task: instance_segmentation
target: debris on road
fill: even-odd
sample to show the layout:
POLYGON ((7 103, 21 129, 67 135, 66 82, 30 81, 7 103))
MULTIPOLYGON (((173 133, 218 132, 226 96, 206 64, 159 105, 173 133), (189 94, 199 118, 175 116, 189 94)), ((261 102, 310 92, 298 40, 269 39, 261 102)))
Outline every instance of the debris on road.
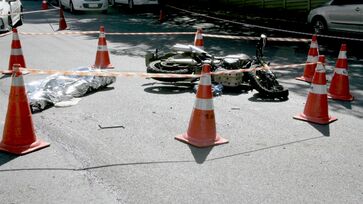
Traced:
MULTIPOLYGON (((212 84, 212 90, 213 96, 221 96, 223 92, 223 85, 221 84, 212 84)), ((196 93, 198 89, 198 85, 195 85, 193 89, 194 93, 196 93)))
POLYGON ((99 125, 97 126, 101 129, 110 129, 117 128, 121 128, 125 129, 125 127, 121 125, 117 126, 103 126, 99 125))

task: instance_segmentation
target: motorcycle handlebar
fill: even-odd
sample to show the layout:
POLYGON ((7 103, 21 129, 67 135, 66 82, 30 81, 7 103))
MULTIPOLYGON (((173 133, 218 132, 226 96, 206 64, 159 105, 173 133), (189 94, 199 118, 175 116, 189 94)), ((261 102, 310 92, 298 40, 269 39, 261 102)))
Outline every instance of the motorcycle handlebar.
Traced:
POLYGON ((259 40, 256 45, 256 57, 258 58, 262 58, 263 56, 264 49, 266 45, 267 39, 266 35, 262 34, 259 40))

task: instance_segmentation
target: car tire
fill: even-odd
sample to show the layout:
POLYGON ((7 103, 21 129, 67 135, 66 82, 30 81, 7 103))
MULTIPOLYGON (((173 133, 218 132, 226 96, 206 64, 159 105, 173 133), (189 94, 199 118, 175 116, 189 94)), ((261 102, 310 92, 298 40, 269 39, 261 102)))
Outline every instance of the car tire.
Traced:
POLYGON ((20 18, 18 22, 14 25, 15 28, 20 26, 23 25, 22 18, 20 18))
POLYGON ((134 3, 133 0, 128 0, 128 7, 131 11, 134 7, 134 3))
MULTIPOLYGON (((20 18, 18 22, 17 22, 15 26, 17 27, 23 25, 23 21, 24 15, 22 14, 20 14, 20 18)), ((23 13, 23 7, 21 7, 20 12, 23 13)))
POLYGON ((8 22, 9 28, 12 28, 13 26, 12 19, 10 15, 8 17, 8 22))
POLYGON ((23 8, 21 5, 21 10, 20 19, 23 20, 24 19, 23 8))
POLYGON ((74 10, 74 6, 72 1, 70 1, 70 6, 69 10, 70 8, 70 13, 74 14, 77 12, 74 10))
POLYGON ((322 17, 318 16, 319 17, 315 17, 312 21, 312 28, 314 33, 318 34, 322 34, 326 33, 328 29, 327 26, 326 20, 322 17))

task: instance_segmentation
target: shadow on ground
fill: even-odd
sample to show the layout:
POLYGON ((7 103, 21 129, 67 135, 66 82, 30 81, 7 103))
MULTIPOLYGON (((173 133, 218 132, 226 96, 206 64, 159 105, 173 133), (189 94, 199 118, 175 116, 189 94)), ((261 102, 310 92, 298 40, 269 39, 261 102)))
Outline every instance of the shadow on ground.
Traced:
POLYGON ((0 166, 1 166, 11 161, 12 160, 17 158, 19 156, 11 154, 4 152, 0 152, 0 166))
POLYGON ((191 145, 188 145, 192 154, 194 158, 196 163, 201 164, 205 162, 210 152, 212 151, 213 147, 214 146, 203 148, 198 148, 191 145))
MULTIPOLYGON (((228 158, 237 157, 243 155, 254 153, 262 151, 274 149, 291 145, 293 145, 309 141, 325 138, 328 138, 324 135, 319 137, 308 138, 286 143, 274 145, 262 148, 244 151, 232 154, 206 159, 213 148, 213 147, 202 148, 198 148, 191 146, 189 146, 195 160, 178 160, 156 161, 135 162, 129 163, 124 163, 110 164, 95 166, 86 167, 78 168, 54 168, 50 167, 44 168, 40 167, 32 168, 22 168, 4 169, 0 169, 0 173, 5 172, 30 171, 87 171, 100 169, 107 168, 128 166, 147 165, 175 164, 180 163, 193 163, 202 164, 206 162, 211 162, 228 158)), ((0 166, 5 163, 17 157, 6 155, 4 160, 2 154, 0 152, 0 166)))

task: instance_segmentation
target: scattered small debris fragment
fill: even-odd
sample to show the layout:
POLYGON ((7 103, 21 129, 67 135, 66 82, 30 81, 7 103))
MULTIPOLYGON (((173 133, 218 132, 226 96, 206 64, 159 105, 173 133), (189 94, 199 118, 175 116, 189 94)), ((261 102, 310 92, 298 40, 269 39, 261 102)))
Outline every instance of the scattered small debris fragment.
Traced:
MULTIPOLYGON (((212 90, 213 96, 221 96, 223 92, 223 85, 221 84, 212 84, 212 90)), ((194 93, 197 93, 198 87, 200 85, 196 84, 193 88, 194 93)))
POLYGON ((125 127, 123 126, 104 126, 98 125, 100 129, 108 129, 117 128, 121 128, 125 129, 125 127))

